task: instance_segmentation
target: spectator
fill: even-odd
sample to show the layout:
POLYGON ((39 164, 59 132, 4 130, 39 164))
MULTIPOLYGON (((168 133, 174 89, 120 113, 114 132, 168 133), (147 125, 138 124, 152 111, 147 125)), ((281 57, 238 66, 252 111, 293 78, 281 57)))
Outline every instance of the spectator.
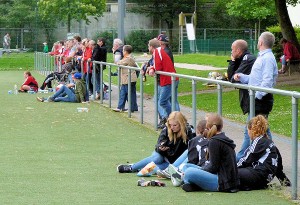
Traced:
MULTIPOLYGON (((161 34, 157 37, 160 42, 160 47, 154 50, 153 54, 154 62, 154 66, 150 67, 149 74, 150 76, 154 76, 155 71, 161 71, 173 73, 177 73, 174 66, 174 62, 172 53, 168 46, 169 42, 168 36, 161 34)), ((168 116, 171 112, 171 94, 172 96, 171 87, 171 76, 159 75, 159 84, 158 91, 159 89, 158 103, 160 107, 159 107, 158 111, 161 118, 159 125, 158 123, 158 128, 162 129, 165 125, 166 120, 168 116)), ((175 108, 178 112, 180 110, 179 105, 177 100, 178 86, 179 80, 180 79, 176 78, 175 93, 175 108)))
MULTIPOLYGON (((122 41, 123 40, 116 38, 118 39, 114 39, 113 44, 113 49, 112 47, 113 55, 113 59, 115 64, 122 59, 123 59, 123 45, 124 45, 122 41)), ((117 70, 115 73, 111 73, 112 76, 117 76, 118 74, 117 70)))
POLYGON ((6 33, 4 37, 3 38, 3 49, 7 51, 6 52, 10 53, 10 49, 11 39, 9 33, 6 33))
POLYGON ((46 41, 45 43, 44 41, 43 46, 44 44, 43 51, 44 53, 48 53, 49 49, 46 41))
POLYGON ((68 76, 74 69, 74 67, 71 61, 72 61, 72 59, 71 57, 67 57, 66 59, 66 63, 62 66, 62 71, 60 72, 54 72, 48 75, 45 79, 40 88, 42 90, 44 90, 46 87, 51 88, 52 88, 52 81, 56 78, 61 82, 67 80, 68 76))
POLYGON ((282 66, 280 70, 278 70, 279 75, 280 74, 284 74, 286 72, 287 68, 287 63, 293 60, 300 60, 300 54, 298 50, 294 44, 292 42, 288 41, 284 38, 283 37, 280 41, 281 46, 282 44, 283 50, 283 55, 280 59, 282 66))
POLYGON ((223 121, 220 115, 214 114, 209 114, 207 118, 206 128, 208 129, 207 138, 209 139, 208 150, 208 155, 209 163, 201 168, 191 167, 187 168, 183 176, 184 184, 182 187, 187 192, 200 190, 211 191, 217 191, 228 192, 233 193, 238 191, 239 179, 238 180, 236 159, 234 150, 236 146, 232 140, 226 136, 224 132, 222 132, 223 125, 223 121))
POLYGON ((188 142, 188 148, 174 163, 169 165, 165 170, 159 170, 157 171, 157 175, 162 178, 171 178, 174 186, 178 186, 182 184, 182 180, 183 170, 191 166, 197 166, 202 167, 207 161, 206 156, 207 158, 207 153, 208 141, 206 137, 207 133, 206 124, 206 120, 202 120, 198 122, 196 129, 196 137, 192 139, 188 142), (174 173, 177 176, 173 176, 174 173))
MULTIPOLYGON (((249 52, 248 49, 248 45, 246 41, 240 39, 233 42, 231 48, 232 50, 231 59, 229 62, 227 73, 228 75, 228 80, 233 83, 235 83, 236 82, 233 77, 235 73, 242 73, 248 75, 250 74, 253 65, 256 59, 256 57, 249 52)), ((243 112, 243 114, 249 113, 249 91, 245 89, 239 89, 239 96, 240 106, 243 112)))
POLYGON ((272 181, 277 172, 281 172, 284 176, 285 183, 282 179, 279 182, 287 184, 289 180, 282 171, 282 159, 278 149, 276 147, 271 139, 269 139, 266 132, 268 127, 268 123, 264 116, 258 115, 249 121, 247 127, 249 136, 252 141, 251 145, 247 148, 244 154, 237 163, 238 167, 238 174, 240 181, 240 190, 247 190, 264 189, 268 187, 268 183, 272 181))
MULTIPOLYGON (((136 94, 136 86, 137 76, 135 71, 131 69, 131 82, 128 81, 129 72, 127 68, 122 68, 121 66, 121 84, 120 96, 118 104, 118 108, 112 109, 117 112, 125 111, 125 104, 127 100, 128 102, 128 83, 131 83, 131 94, 130 92, 131 98, 131 104, 130 106, 131 112, 138 111, 137 101, 136 94)), ((136 63, 132 56, 131 57, 132 50, 132 46, 128 45, 124 45, 123 50, 123 55, 124 55, 123 59, 117 62, 118 65, 128 66, 132 67, 136 67, 136 63)))
MULTIPOLYGON (((105 39, 103 38, 99 38, 97 41, 97 45, 93 40, 92 43, 92 58, 89 60, 93 61, 106 62, 107 60, 107 49, 105 43, 105 39)), ((96 85, 93 85, 96 87, 97 95, 95 99, 98 100, 100 99, 100 66, 101 65, 97 64, 95 66, 95 77, 96 85)), ((106 69, 106 65, 104 65, 102 66, 103 70, 106 69)), ((106 89, 106 87, 108 86, 104 85, 106 89)))
POLYGON ((126 173, 137 172, 144 168, 148 163, 154 162, 158 168, 162 170, 166 168, 169 164, 174 162, 187 148, 187 145, 190 140, 195 137, 194 129, 187 123, 187 119, 185 117, 182 113, 178 111, 173 111, 170 115, 167 121, 166 126, 161 132, 156 145, 155 150, 152 155, 138 162, 131 165, 119 165, 117 170, 121 173, 126 173))
POLYGON ((35 92, 39 91, 38 90, 38 84, 34 77, 32 75, 30 71, 25 71, 24 74, 25 81, 24 82, 21 86, 20 90, 18 91, 22 93, 22 92, 26 92, 30 90, 31 90, 35 92))
POLYGON ((78 72, 73 75, 73 76, 75 83, 75 90, 71 89, 67 86, 66 85, 62 85, 56 93, 52 96, 48 97, 48 99, 47 100, 43 98, 39 97, 37 97, 37 100, 41 102, 47 101, 49 102, 68 102, 81 103, 85 103, 86 101, 85 99, 86 89, 84 80, 82 78, 82 74, 78 72))
MULTIPOLYGON (((251 86, 255 86, 267 88, 272 88, 275 86, 278 73, 277 65, 275 57, 271 49, 273 46, 275 41, 275 37, 272 33, 268 32, 263 32, 259 37, 257 46, 259 51, 258 56, 252 67, 252 69, 249 75, 241 73, 235 73, 233 77, 235 81, 239 81, 243 84, 247 84, 251 86)), ((273 98, 273 94, 259 91, 255 92, 255 115, 262 114, 267 118, 272 109, 274 100, 273 98)), ((237 161, 243 155, 246 149, 250 144, 250 139, 247 131, 245 130, 243 143, 241 149, 237 155, 237 161)), ((269 137, 272 139, 271 131, 268 128, 267 132, 269 137)), ((251 120, 249 114, 247 121, 251 120)))
POLYGON ((90 43, 89 42, 90 40, 86 39, 88 40, 83 41, 82 44, 83 48, 82 46, 83 53, 82 57, 79 58, 83 67, 83 71, 84 75, 83 77, 86 83, 86 88, 87 90, 86 95, 86 101, 89 101, 89 94, 92 93, 93 88, 92 81, 92 64, 87 60, 92 58, 92 47, 90 43))

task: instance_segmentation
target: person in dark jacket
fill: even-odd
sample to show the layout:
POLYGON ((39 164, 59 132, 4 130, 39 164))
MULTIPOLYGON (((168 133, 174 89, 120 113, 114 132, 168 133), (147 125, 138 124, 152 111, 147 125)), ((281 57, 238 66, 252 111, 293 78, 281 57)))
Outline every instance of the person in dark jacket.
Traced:
MULTIPOLYGON (((98 38, 97 43, 93 41, 89 41, 92 45, 93 50, 92 51, 92 56, 90 60, 91 61, 107 62, 107 49, 105 43, 105 39, 103 38, 98 38)), ((96 99, 97 100, 101 99, 100 98, 100 66, 99 64, 95 64, 95 78, 96 86, 95 84, 97 94, 96 99)), ((106 69, 106 65, 102 65, 102 70, 106 69)), ((104 85, 105 88, 108 86, 104 85)))
MULTIPOLYGON (((235 73, 242 73, 248 75, 250 74, 253 65, 256 59, 256 57, 248 51, 248 45, 246 41, 241 39, 240 39, 233 42, 231 48, 232 50, 231 59, 229 62, 227 73, 229 81, 233 83, 237 83, 237 81, 235 81, 233 77, 235 73)), ((239 89, 239 96, 240 106, 243 112, 243 114, 245 114, 249 113, 249 91, 244 89, 239 89)))
POLYGON ((249 135, 252 142, 250 146, 246 150, 244 154, 237 164, 238 168, 238 174, 240 181, 240 190, 247 190, 264 189, 268 187, 268 183, 271 182, 274 176, 278 176, 281 183, 288 186, 290 185, 289 179, 285 175, 283 172, 282 159, 279 151, 272 140, 267 136, 266 132, 268 127, 268 123, 264 116, 258 115, 249 121, 247 126, 249 135))
POLYGON ((209 139, 208 150, 208 155, 209 163, 201 168, 190 167, 186 169, 183 177, 184 183, 182 187, 186 192, 199 190, 228 192, 233 193, 238 191, 239 181, 237 173, 237 167, 235 154, 234 150, 236 146, 232 140, 226 136, 223 131, 222 133, 223 121, 220 115, 216 114, 209 114, 207 117, 207 122, 206 126, 208 130, 207 137, 209 139))
POLYGON ((152 155, 138 162, 131 165, 119 165, 117 169, 120 173, 124 173, 137 172, 143 169, 148 164, 153 162, 156 164, 156 168, 154 171, 155 174, 157 167, 162 170, 166 168, 171 163, 172 163, 187 149, 189 140, 195 137, 195 133, 193 128, 187 123, 187 119, 182 113, 178 111, 173 111, 170 115, 166 123, 166 127, 162 130, 160 134, 156 145, 155 150, 152 155))
POLYGON ((165 170, 159 170, 157 171, 157 175, 162 178, 172 179, 172 181, 172 182, 175 181, 176 185, 173 183, 174 186, 178 186, 183 183, 182 182, 182 176, 184 171, 187 167, 194 166, 203 166, 206 162, 206 158, 208 146, 208 141, 206 137, 207 132, 206 125, 206 120, 200 120, 197 125, 196 130, 196 137, 188 141, 188 149, 184 152, 182 154, 174 163, 169 165, 165 170), (173 179, 172 178, 171 174, 175 174, 176 173, 178 174, 174 177, 177 179, 173 179))

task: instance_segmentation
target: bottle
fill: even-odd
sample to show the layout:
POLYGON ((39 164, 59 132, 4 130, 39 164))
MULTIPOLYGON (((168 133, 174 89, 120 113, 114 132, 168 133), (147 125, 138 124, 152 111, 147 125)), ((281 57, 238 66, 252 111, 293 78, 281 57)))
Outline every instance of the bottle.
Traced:
POLYGON ((18 93, 18 88, 16 83, 14 86, 14 94, 17 95, 18 93))

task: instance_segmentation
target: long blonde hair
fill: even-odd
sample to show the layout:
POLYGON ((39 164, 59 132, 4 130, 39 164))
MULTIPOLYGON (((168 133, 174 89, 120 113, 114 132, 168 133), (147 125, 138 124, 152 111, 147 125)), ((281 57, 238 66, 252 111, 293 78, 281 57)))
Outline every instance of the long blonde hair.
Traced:
POLYGON ((219 132, 222 131, 223 125, 223 121, 221 116, 215 113, 211 113, 207 115, 207 121, 206 126, 208 130, 207 137, 209 139, 211 138, 219 132))
MULTIPOLYGON (((252 118, 248 123, 247 128, 252 131, 253 136, 252 138, 254 138, 258 137, 262 135, 266 137, 268 137, 266 133, 266 132, 268 128, 268 122, 266 118, 262 115, 257 115, 257 116, 252 118)), ((249 137, 251 138, 251 136, 249 137)))
POLYGON ((186 117, 180 112, 178 111, 174 111, 171 113, 170 114, 166 124, 168 130, 168 134, 169 140, 174 142, 175 145, 177 139, 180 138, 182 138, 184 143, 186 143, 187 139, 187 133, 186 129, 187 121, 186 117), (176 133, 175 134, 172 130, 169 121, 172 120, 176 122, 180 125, 180 131, 176 133))

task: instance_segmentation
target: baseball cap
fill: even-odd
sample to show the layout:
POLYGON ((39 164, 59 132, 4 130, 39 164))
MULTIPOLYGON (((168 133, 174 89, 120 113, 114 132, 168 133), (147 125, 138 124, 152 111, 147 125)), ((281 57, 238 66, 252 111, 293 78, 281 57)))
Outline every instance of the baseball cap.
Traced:
POLYGON ((168 36, 164 35, 165 34, 160 34, 157 38, 157 40, 164 42, 167 42, 168 44, 169 40, 168 36))
POLYGON ((78 72, 77 71, 74 75, 74 78, 77 79, 81 79, 82 78, 82 74, 78 72))

